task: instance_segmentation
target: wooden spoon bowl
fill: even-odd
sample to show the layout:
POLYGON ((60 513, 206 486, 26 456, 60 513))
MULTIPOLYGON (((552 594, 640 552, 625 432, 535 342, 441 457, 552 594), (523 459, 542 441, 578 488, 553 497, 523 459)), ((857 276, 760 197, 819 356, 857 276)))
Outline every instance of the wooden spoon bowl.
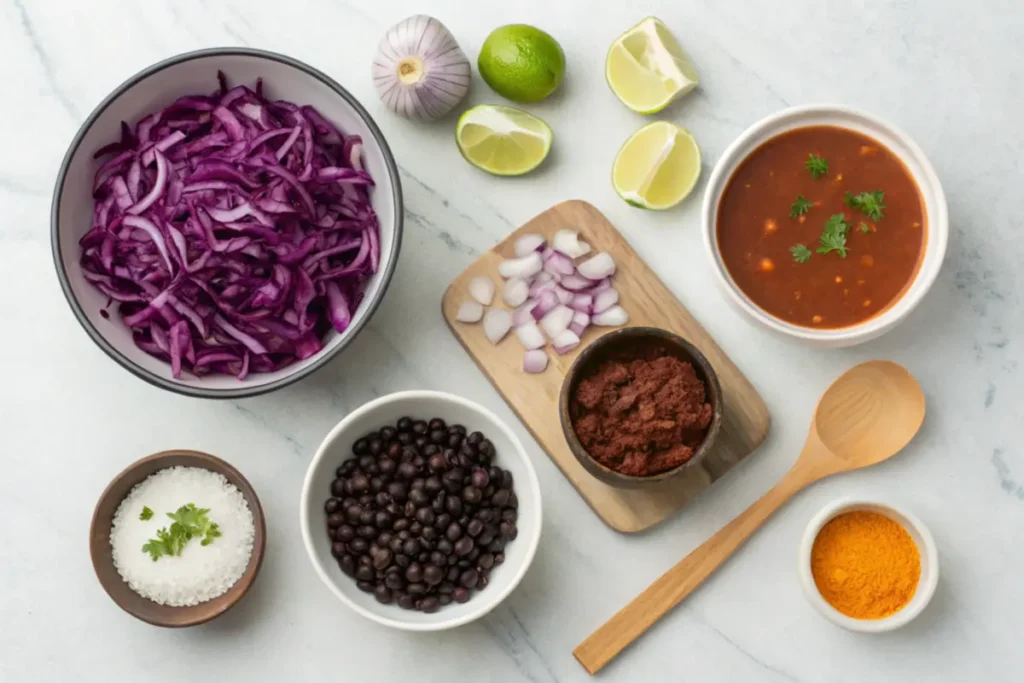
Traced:
POLYGON ((264 556, 266 532, 264 516, 258 497, 248 481, 230 464, 211 455, 191 450, 172 450, 162 452, 140 459, 118 474, 102 493, 94 511, 90 532, 90 551, 94 569, 103 588, 118 606, 136 618, 151 624, 164 627, 185 627, 207 622, 222 614, 235 605, 250 588, 258 573, 264 556), (241 577, 226 592, 214 599, 192 606, 177 607, 161 605, 138 594, 122 579, 113 563, 110 536, 114 515, 121 502, 134 486, 159 470, 174 466, 197 467, 221 474, 242 493, 252 513, 255 530, 255 537, 249 562, 241 577))
POLYGON ((875 360, 855 366, 834 381, 819 401, 805 446, 795 464, 775 487, 663 575, 575 649, 572 653, 590 674, 595 673, 694 590, 738 549, 774 511, 799 491, 823 477, 880 463, 901 451, 919 431, 925 417, 925 399, 919 385, 906 369, 894 362, 875 360))

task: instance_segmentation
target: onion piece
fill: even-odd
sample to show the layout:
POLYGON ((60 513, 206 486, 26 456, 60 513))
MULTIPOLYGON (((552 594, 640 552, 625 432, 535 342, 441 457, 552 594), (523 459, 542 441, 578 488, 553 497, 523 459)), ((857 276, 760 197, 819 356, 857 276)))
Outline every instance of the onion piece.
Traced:
POLYGON ((513 278, 506 281, 503 290, 503 299, 506 304, 513 307, 517 307, 523 304, 529 296, 530 286, 525 279, 517 278, 513 278))
POLYGON ((577 268, 577 272, 584 277, 594 281, 599 280, 609 277, 615 273, 615 263, 611 256, 606 252, 602 252, 580 264, 577 268))
POLYGON ((523 371, 534 374, 543 372, 546 368, 548 363, 548 355, 543 349, 536 349, 534 350, 529 350, 524 354, 523 365, 523 371))
POLYGON ((554 250, 563 254, 572 259, 578 258, 590 252, 591 248, 589 244, 579 241, 578 237, 578 233, 570 229, 562 229, 557 231, 552 240, 552 246, 554 250))
POLYGON ((517 238, 514 244, 514 254, 518 259, 527 256, 533 252, 543 250, 546 245, 546 241, 543 236, 533 233, 528 233, 517 238))
POLYGON ((496 344, 503 339, 512 327, 512 313, 503 309, 491 309, 484 314, 483 319, 483 327, 484 333, 487 338, 492 344, 496 344))
POLYGON ((456 315, 456 320, 468 323, 474 323, 480 321, 483 316, 483 307, 478 301, 465 301, 460 306, 456 315))
POLYGON ((469 89, 471 76, 470 62, 446 27, 437 19, 423 15, 414 15, 389 28, 379 43, 371 71, 379 97, 393 113, 418 120, 431 121, 446 115, 464 99, 469 89))
POLYGON ((616 305, 600 313, 593 316, 591 320, 592 324, 600 326, 618 326, 625 325, 629 320, 628 313, 620 306, 616 305))
POLYGON ((532 315, 535 320, 539 320, 542 318, 559 304, 557 297, 553 291, 549 290, 541 293, 536 300, 537 304, 532 310, 532 315))
POLYGON ((553 250, 544 257, 544 270, 554 275, 561 276, 572 275, 575 271, 575 267, 571 258, 564 254, 553 250))
POLYGON ((573 293, 555 284, 552 289, 560 303, 567 304, 571 301, 574 295, 573 293))
POLYGON ((495 291, 495 286, 491 278, 484 276, 476 276, 471 279, 468 287, 470 295, 477 301, 484 306, 488 306, 492 303, 495 291))
POLYGON ((552 343, 556 352, 560 355, 564 355, 580 344, 580 337, 571 330, 567 329, 552 339, 552 343))
POLYGON ((578 312, 588 313, 591 312, 594 299, 593 295, 577 293, 578 294, 573 294, 571 299, 568 303, 569 307, 578 312))
POLYGON ((513 313, 513 325, 517 327, 530 322, 534 322, 534 318, 531 311, 537 306, 537 302, 530 300, 516 308, 516 309, 513 313))
POLYGON ((569 325, 568 329, 575 333, 577 336, 581 336, 586 328, 590 325, 591 317, 586 313, 578 311, 574 313, 572 321, 569 325))
POLYGON ((614 288, 609 288, 599 292, 593 296, 593 303, 591 312, 595 314, 599 314, 607 310, 619 302, 619 293, 614 288))
POLYGON ((545 345, 545 339, 541 330, 535 322, 528 322, 515 328, 516 335, 521 343, 527 350, 538 349, 545 345))
POLYGON ((520 258, 506 260, 499 264, 498 269, 500 275, 506 279, 514 277, 525 278, 535 275, 541 271, 543 267, 543 262, 540 253, 536 252, 520 258))
POLYGON ((573 292, 584 290, 588 290, 595 286, 595 282, 577 273, 562 278, 559 283, 564 288, 573 292))
POLYGON ((571 322, 575 311, 564 305, 558 305, 546 314, 540 321, 540 325, 548 338, 553 340, 560 334, 566 330, 571 322))

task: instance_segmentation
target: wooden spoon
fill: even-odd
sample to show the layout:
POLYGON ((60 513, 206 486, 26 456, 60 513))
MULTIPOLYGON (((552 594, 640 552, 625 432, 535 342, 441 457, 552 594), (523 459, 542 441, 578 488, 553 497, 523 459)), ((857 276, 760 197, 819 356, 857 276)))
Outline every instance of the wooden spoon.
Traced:
POLYGON ((918 432, 925 416, 925 399, 919 385, 906 369, 896 363, 878 360, 860 364, 840 376, 826 391, 818 403, 806 443, 797 461, 776 486, 708 540, 658 579, 576 648, 572 653, 589 673, 594 674, 696 588, 730 556, 774 512, 792 496, 807 486, 827 476, 879 463, 898 453, 918 432))

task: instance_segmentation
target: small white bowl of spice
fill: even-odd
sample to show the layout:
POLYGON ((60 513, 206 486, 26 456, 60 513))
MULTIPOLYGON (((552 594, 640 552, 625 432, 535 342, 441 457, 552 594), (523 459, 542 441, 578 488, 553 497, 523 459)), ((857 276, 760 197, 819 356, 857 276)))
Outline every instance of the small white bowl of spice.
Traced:
POLYGON ((868 500, 844 498, 827 506, 810 521, 800 547, 799 570, 806 598, 820 614, 833 623, 851 631, 874 633, 892 631, 907 624, 921 613, 934 595, 939 575, 938 555, 934 539, 922 521, 910 512, 890 505, 868 500))
POLYGON ((114 601, 133 616, 154 625, 175 627, 195 625, 212 619, 233 606, 249 588, 261 565, 265 541, 265 526, 259 501, 251 486, 237 470, 218 458, 194 451, 166 451, 135 462, 115 478, 102 494, 93 516, 90 541, 93 564, 101 584, 114 601))

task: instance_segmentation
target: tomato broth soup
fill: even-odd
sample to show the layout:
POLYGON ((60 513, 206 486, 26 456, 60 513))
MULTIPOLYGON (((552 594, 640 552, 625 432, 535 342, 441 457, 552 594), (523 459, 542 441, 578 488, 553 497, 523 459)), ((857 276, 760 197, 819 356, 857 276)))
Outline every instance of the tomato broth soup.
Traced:
POLYGON ((797 325, 818 328, 838 328, 856 325, 878 314, 897 300, 912 282, 923 256, 927 228, 924 204, 915 182, 901 160, 878 141, 850 129, 828 126, 812 126, 785 132, 760 145, 741 163, 727 183, 717 210, 717 241, 724 264, 734 282, 754 304, 778 318, 797 325))

